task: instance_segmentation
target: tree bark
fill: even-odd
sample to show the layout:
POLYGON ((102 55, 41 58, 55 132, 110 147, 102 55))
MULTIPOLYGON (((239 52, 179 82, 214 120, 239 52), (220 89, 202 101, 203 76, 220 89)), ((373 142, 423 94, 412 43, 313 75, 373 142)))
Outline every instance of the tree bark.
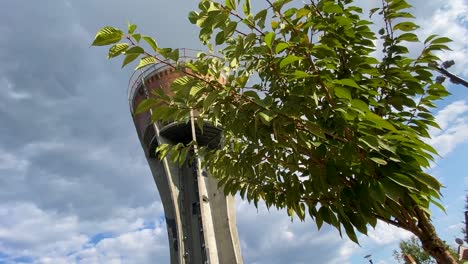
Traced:
POLYGON ((448 249, 446 244, 439 238, 436 232, 434 227, 429 219, 423 211, 418 208, 415 210, 418 216, 417 230, 411 230, 421 241, 423 249, 427 252, 436 260, 438 264, 456 264, 457 262, 450 253, 448 249))
POLYGON ((414 234, 420 239, 423 249, 435 259, 438 264, 457 264, 456 259, 452 256, 446 243, 440 239, 436 232, 434 227, 431 222, 428 215, 416 205, 413 209, 411 213, 401 208, 399 214, 395 217, 396 221, 382 217, 377 216, 377 218, 397 227, 402 228, 414 234), (416 217, 417 221, 414 221, 416 217))
POLYGON ((450 252, 442 241, 436 236, 432 236, 428 234, 423 234, 420 238, 424 250, 427 252, 436 260, 438 264, 455 264, 458 262, 451 256, 450 252))

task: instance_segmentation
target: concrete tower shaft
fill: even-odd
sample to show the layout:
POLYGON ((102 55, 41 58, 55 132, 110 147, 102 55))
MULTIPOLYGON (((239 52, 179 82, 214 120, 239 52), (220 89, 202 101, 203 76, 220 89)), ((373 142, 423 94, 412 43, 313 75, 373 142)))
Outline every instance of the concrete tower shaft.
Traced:
MULTIPOLYGON (((164 64, 158 64, 145 68, 143 72, 135 73, 131 78, 129 88, 129 99, 131 112, 137 133, 161 197, 164 209, 169 241, 171 264, 199 263, 222 264, 237 264, 242 262, 236 224, 234 200, 232 196, 225 196, 222 190, 217 189, 217 180, 195 162, 189 162, 188 158, 182 166, 171 163, 170 158, 158 159, 155 155, 155 149, 160 144, 166 144, 189 143, 192 139, 192 128, 190 124, 173 122, 169 123, 156 122, 151 124, 151 116, 150 112, 135 114, 134 110, 142 100, 151 96, 151 90, 161 89, 167 94, 171 93, 170 88, 171 82, 185 75, 164 64)), ((221 129, 205 121, 203 132, 196 127, 196 137, 199 145, 207 145, 212 148, 219 146, 222 133, 221 129)))

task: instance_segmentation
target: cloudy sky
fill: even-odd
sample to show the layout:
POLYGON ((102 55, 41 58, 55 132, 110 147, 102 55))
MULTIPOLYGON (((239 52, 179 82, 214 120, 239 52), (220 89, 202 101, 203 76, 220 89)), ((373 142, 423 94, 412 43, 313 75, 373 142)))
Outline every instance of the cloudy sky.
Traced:
MULTIPOLYGON (((188 12, 196 6, 196 1, 168 0, 43 0, 39 1, 13 0, 0 0, 0 263, 168 263, 168 247, 162 206, 135 132, 128 109, 126 91, 131 69, 120 70, 120 61, 106 61, 106 49, 89 47, 96 31, 107 24, 125 28, 127 19, 139 25, 141 31, 157 37, 160 46, 201 48, 197 38, 197 30, 186 18, 188 12)), ((261 206, 258 211, 252 206, 238 199, 238 226, 245 263, 365 263, 363 255, 372 254, 375 263, 394 263, 390 254, 400 239, 409 237, 408 233, 381 224, 367 236, 361 236, 361 247, 340 238, 337 231, 325 226, 319 233, 312 223, 291 222, 284 212, 268 211, 261 206)), ((434 220, 440 235, 450 243, 460 234, 464 191, 468 186, 468 173, 464 165, 468 160, 468 89, 453 85, 449 87, 453 95, 440 103, 435 112, 443 130, 434 132, 431 141, 443 155, 431 170, 445 185, 443 202, 447 208, 447 215, 435 209, 434 220)), ((454 51, 443 56, 457 60, 453 72, 468 78, 467 56, 468 48, 468 3, 464 0, 433 0, 412 2, 421 27, 420 34, 442 33, 455 40, 452 46, 454 51)))

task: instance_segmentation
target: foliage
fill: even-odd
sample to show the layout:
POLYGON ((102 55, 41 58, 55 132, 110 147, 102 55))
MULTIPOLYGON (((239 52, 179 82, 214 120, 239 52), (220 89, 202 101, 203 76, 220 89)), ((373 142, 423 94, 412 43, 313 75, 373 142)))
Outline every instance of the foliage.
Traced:
MULTIPOLYGON (((295 215, 300 219, 312 218, 320 229, 324 222, 332 225, 357 243, 356 230, 366 235, 369 224, 374 227, 379 219, 411 231, 420 237, 424 235, 437 236, 424 228, 430 225, 429 203, 443 207, 438 203, 441 185, 434 177, 424 172, 437 152, 422 139, 429 137, 428 127, 438 127, 431 112, 435 102, 449 94, 443 85, 434 80, 433 69, 441 62, 433 52, 447 50, 448 38, 430 35, 421 42, 414 31, 419 27, 410 20, 414 17, 404 10, 411 6, 404 0, 385 0, 381 7, 372 9, 370 15, 379 20, 377 24, 365 19, 361 8, 353 5, 353 0, 322 0, 306 2, 287 0, 266 1, 267 8, 253 7, 249 0, 200 0, 199 10, 189 13, 190 22, 200 27, 199 39, 208 47, 209 52, 200 52, 194 60, 180 59, 178 49, 160 48, 152 38, 135 33, 136 26, 129 23, 128 34, 123 35, 120 30, 105 28, 97 34, 94 45, 116 44, 109 49, 109 57, 124 56, 123 66, 139 58, 138 69, 158 62, 187 73, 172 85, 173 95, 169 97, 159 92, 139 107, 139 112, 153 108, 153 120, 186 120, 190 108, 198 110, 200 118, 224 127, 224 145, 219 150, 200 149, 204 164, 219 180, 226 193, 237 193, 256 204, 262 199, 268 207, 285 208, 290 216, 295 215), (411 46, 422 51, 415 57, 409 56, 411 46), (151 47, 151 52, 144 51, 142 42, 151 47), (376 32, 372 31, 373 26, 383 26, 376 32)), ((176 150, 163 144, 159 149, 162 156, 184 150, 179 144, 176 150)))
POLYGON ((394 250, 393 255, 396 260, 400 263, 405 263, 404 259, 404 255, 411 255, 416 262, 418 264, 432 264, 436 263, 430 256, 428 253, 423 250, 421 245, 419 241, 418 241, 416 237, 411 237, 410 239, 403 241, 400 242, 399 246, 400 250, 398 251, 394 250))
MULTIPOLYGON (((412 236, 410 239, 399 242, 399 251, 395 250, 393 251, 393 255, 395 259, 400 263, 405 263, 404 259, 404 255, 411 255, 417 264, 434 264, 437 262, 422 248, 421 244, 416 237, 412 236)), ((455 249, 454 249, 449 246, 444 242, 446 247, 449 251, 452 256, 456 259, 458 259, 458 255, 455 249)))

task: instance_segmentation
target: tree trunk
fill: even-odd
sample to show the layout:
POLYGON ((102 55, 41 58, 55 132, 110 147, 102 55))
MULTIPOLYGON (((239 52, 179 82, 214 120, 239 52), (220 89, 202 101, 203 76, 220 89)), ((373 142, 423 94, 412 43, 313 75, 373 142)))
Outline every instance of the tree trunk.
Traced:
POLYGON ((439 264, 456 264, 457 262, 450 253, 447 246, 438 236, 436 232, 434 227, 424 212, 423 213, 420 209, 416 209, 418 216, 418 222, 417 226, 419 230, 413 232, 421 241, 424 250, 430 254, 437 262, 439 264))
POLYGON ((420 237, 422 245, 424 250, 430 254, 437 262, 439 264, 456 264, 457 262, 452 256, 444 243, 436 236, 438 235, 432 236, 429 234, 422 234, 422 236, 420 237))

